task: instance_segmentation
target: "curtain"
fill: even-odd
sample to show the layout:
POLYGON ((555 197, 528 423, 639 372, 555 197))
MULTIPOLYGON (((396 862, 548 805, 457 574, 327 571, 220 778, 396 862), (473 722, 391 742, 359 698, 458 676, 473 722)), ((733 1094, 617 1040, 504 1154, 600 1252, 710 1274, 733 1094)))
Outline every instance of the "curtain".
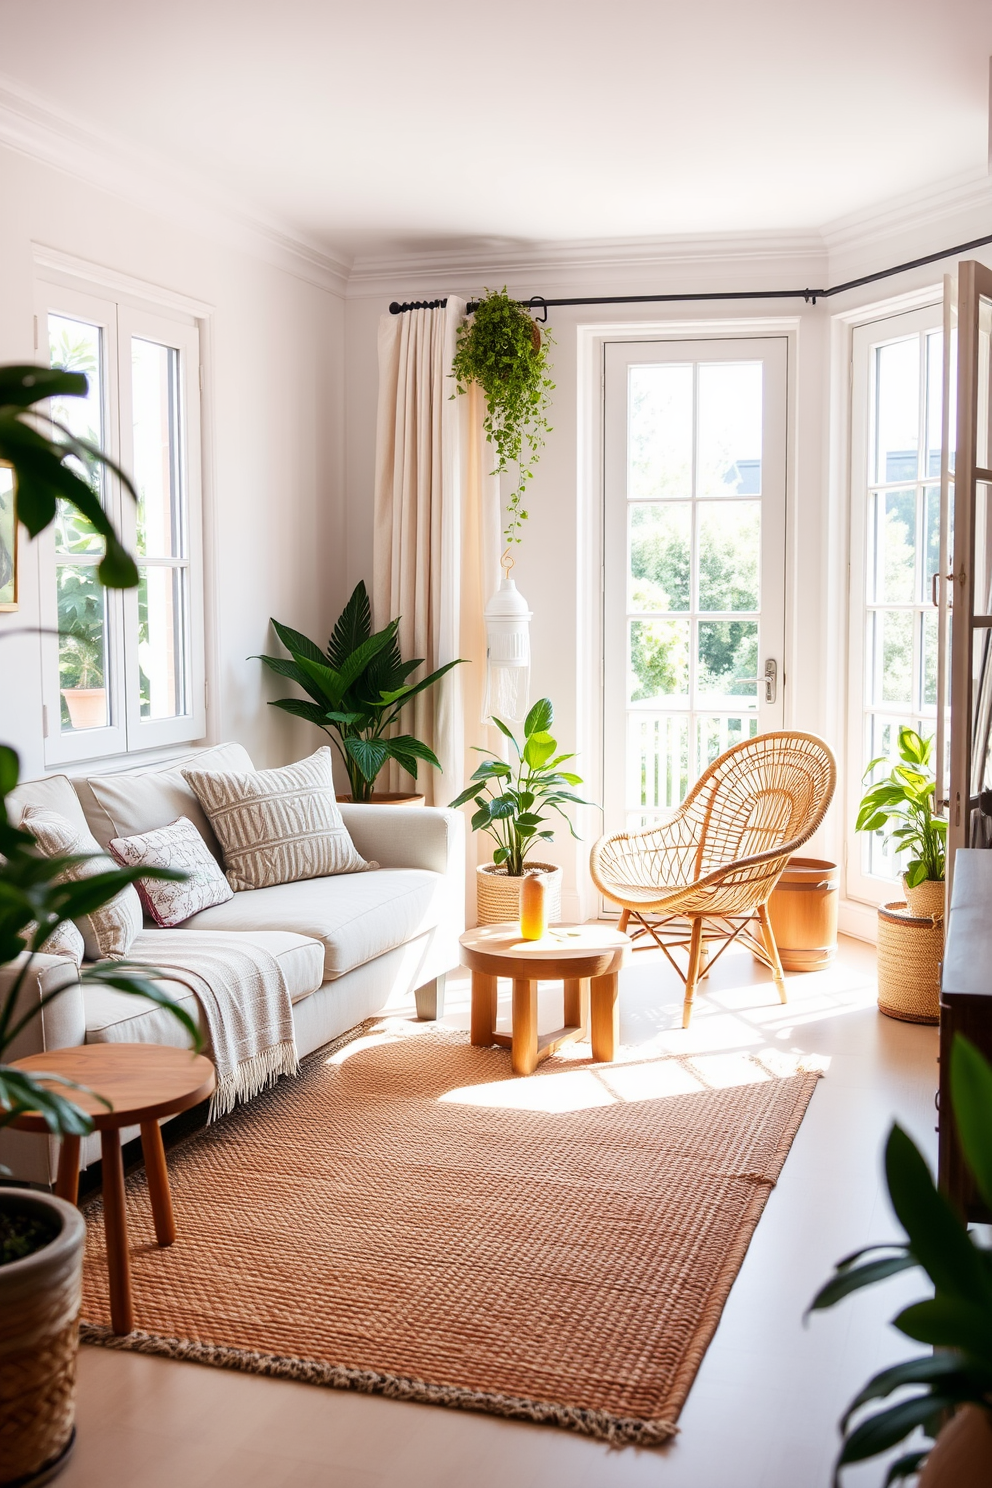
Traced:
MULTIPOLYGON (((417 697, 404 711, 401 727, 429 745, 441 760, 442 772, 422 764, 417 784, 430 804, 445 805, 461 791, 471 769, 471 745, 486 742, 482 724, 486 647, 483 610, 499 579, 500 508, 498 482, 490 473, 496 461, 481 430, 484 408, 481 391, 473 385, 465 396, 456 396, 451 372, 457 329, 465 317, 465 301, 449 296, 446 306, 382 316, 378 332, 379 374, 374 529, 373 604, 376 629, 400 615, 399 637, 403 658, 423 657, 426 665, 413 679, 460 656, 469 663, 452 669, 436 687, 417 697)), ((385 790, 410 788, 410 777, 391 761, 385 790)))

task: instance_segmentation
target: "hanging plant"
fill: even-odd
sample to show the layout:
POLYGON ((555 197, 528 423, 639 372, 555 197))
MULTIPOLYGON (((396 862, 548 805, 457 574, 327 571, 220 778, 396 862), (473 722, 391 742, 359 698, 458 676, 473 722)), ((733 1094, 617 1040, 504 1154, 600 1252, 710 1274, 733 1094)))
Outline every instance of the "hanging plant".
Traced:
POLYGON ((486 292, 473 315, 459 327, 453 370, 458 394, 464 394, 473 381, 481 387, 486 401, 485 434, 497 453, 496 475, 503 475, 515 464, 518 472, 517 483, 507 502, 504 536, 507 545, 520 542, 520 528, 529 515, 521 504, 546 434, 552 431, 545 415, 555 386, 548 376, 548 347, 554 340, 546 330, 543 334, 522 305, 508 295, 505 286, 501 292, 486 292))

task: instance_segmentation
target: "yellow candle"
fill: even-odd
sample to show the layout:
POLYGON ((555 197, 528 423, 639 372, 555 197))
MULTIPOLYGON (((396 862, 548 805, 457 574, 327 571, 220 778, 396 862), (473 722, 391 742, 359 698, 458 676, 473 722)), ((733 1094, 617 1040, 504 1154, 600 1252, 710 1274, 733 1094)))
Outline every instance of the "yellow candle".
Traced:
POLYGON ((528 872, 524 877, 521 885, 520 906, 521 937, 526 940, 540 940, 547 930, 545 876, 539 872, 528 872))

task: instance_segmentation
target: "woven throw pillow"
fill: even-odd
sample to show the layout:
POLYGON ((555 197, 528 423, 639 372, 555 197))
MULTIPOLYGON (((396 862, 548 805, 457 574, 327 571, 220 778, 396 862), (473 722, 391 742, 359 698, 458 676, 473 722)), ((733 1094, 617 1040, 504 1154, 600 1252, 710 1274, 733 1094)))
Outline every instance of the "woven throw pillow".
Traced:
MULTIPOLYGON (((71 920, 66 920, 60 923, 40 948, 39 954, 62 956, 73 961, 78 968, 84 959, 85 950, 83 938, 75 922, 71 920)), ((32 922, 21 933, 26 945, 32 940, 36 927, 36 922, 32 922)))
POLYGON ((345 826, 335 798, 329 746, 325 746, 308 758, 287 767, 250 772, 207 772, 184 768, 183 775, 199 799, 222 848, 228 881, 234 890, 248 890, 311 878, 365 871, 379 866, 361 859, 345 826))
POLYGON ((117 861, 128 867, 155 867, 181 870, 189 876, 182 882, 140 878, 135 884, 146 911, 159 927, 168 928, 180 924, 201 910, 224 903, 234 896, 223 872, 195 826, 188 818, 182 816, 169 825, 125 838, 112 838, 108 847, 117 861))
MULTIPOLYGON (((128 885, 98 910, 82 917, 76 922, 82 934, 87 960, 118 959, 126 956, 134 938, 142 929, 141 899, 132 885, 128 885)), ((22 825, 34 836, 39 851, 47 858, 93 850, 92 839, 83 836, 79 829, 59 813, 28 807, 22 819, 22 825)), ((104 853, 97 853, 65 871, 60 880, 74 882, 106 871, 115 865, 104 853)))

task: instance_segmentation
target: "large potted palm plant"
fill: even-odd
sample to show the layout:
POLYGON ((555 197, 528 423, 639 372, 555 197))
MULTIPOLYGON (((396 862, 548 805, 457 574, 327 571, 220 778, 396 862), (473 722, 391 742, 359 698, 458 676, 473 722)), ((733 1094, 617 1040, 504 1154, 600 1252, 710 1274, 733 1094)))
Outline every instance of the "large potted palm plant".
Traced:
POLYGON ((373 634, 370 602, 364 582, 359 582, 335 625, 326 650, 302 634, 272 619, 272 626, 290 657, 257 656, 274 672, 297 683, 309 697, 274 699, 270 705, 315 724, 330 736, 347 774, 352 802, 394 803, 424 799, 407 793, 375 793, 376 779, 389 760, 395 761, 416 780, 420 761, 441 769, 435 751, 411 734, 395 732, 404 706, 433 686, 461 660, 451 661, 416 682, 408 681, 423 659, 403 660, 397 638, 399 618, 393 620, 382 630, 373 634))
MULTIPOLYGON (((74 1438, 74 1387, 84 1223, 73 1206, 35 1190, 3 1186, 0 1190, 0 1487, 47 1483, 66 1461, 74 1438)), ((4 1060, 20 1035, 74 979, 66 962, 66 976, 42 996, 28 993, 35 959, 64 922, 94 911, 148 870, 113 867, 72 883, 61 879, 79 858, 44 859, 37 853, 32 835, 12 824, 7 801, 18 780, 19 766, 15 751, 0 744, 0 1027, 0 1129, 25 1111, 42 1111, 52 1135, 84 1134, 93 1127, 90 1118, 71 1101, 71 1082, 29 1075, 4 1060)), ((39 405, 52 396, 86 396, 86 375, 38 366, 0 366, 0 458, 13 467, 18 517, 33 537, 54 521, 61 502, 80 514, 102 538, 105 551, 97 572, 105 587, 127 588, 138 585, 138 571, 83 472, 101 462, 114 469, 132 499, 136 495, 128 476, 96 448, 44 414, 39 405)), ((85 969, 80 977, 161 1004, 185 1027, 195 1048, 200 1044, 196 1027, 186 1013, 157 988, 146 967, 144 977, 118 961, 85 969)), ((183 875, 157 869, 152 876, 175 878, 183 875)))

